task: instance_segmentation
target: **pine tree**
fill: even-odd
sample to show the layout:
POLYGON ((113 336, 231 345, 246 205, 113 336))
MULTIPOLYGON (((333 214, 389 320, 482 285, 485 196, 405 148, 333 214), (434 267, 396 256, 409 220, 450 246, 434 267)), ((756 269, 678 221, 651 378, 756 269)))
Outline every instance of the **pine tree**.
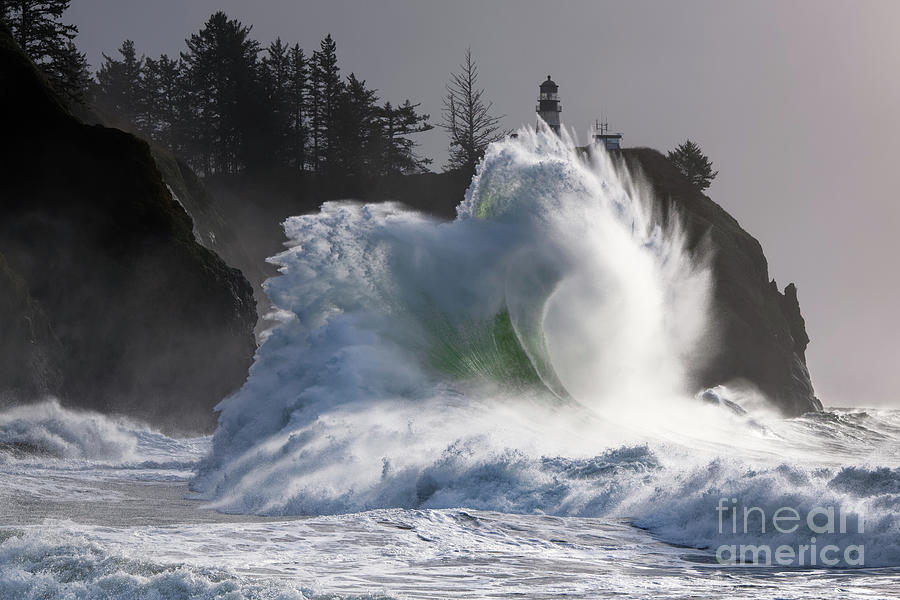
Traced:
POLYGON ((263 107, 257 69, 257 58, 260 48, 259 43, 249 37, 251 28, 235 20, 231 20, 221 11, 212 15, 200 31, 185 41, 189 49, 181 54, 185 66, 187 89, 198 116, 192 131, 201 160, 196 166, 208 174, 215 172, 234 172, 257 160, 263 146, 253 129, 259 122, 261 115, 255 113, 263 107))
POLYGON ((9 0, 0 5, 3 21, 10 26, 14 38, 22 50, 32 58, 38 65, 48 63, 56 53, 62 51, 67 43, 75 38, 78 31, 76 26, 61 23, 61 18, 69 6, 71 0, 9 0))
POLYGON ((181 66, 179 62, 171 59, 163 53, 158 59, 146 58, 142 69, 141 90, 139 101, 139 120, 142 124, 142 133, 172 151, 181 151, 178 133, 183 121, 183 104, 180 77, 181 66))
POLYGON ((420 157, 415 154, 416 143, 407 136, 433 129, 432 125, 428 123, 429 115, 425 114, 420 114, 416 111, 421 104, 413 104, 407 99, 401 106, 393 107, 389 101, 378 112, 379 119, 378 128, 381 142, 378 154, 380 158, 378 172, 382 174, 412 173, 423 171, 433 160, 420 157))
POLYGON ((24 52, 35 62, 62 97, 71 103, 81 103, 87 82, 86 75, 88 71, 85 55, 78 52, 73 43, 78 31, 76 26, 62 22, 62 18, 69 5, 71 0, 7 0, 0 3, 0 19, 10 27, 13 37, 24 52))
POLYGON ((51 60, 47 73, 48 79, 55 90, 59 92, 70 106, 84 104, 86 94, 92 80, 88 63, 86 59, 86 54, 79 51, 73 42, 69 41, 62 50, 56 53, 51 60))
POLYGON ((712 170, 712 162, 702 152, 699 146, 688 138, 685 143, 681 144, 667 154, 667 156, 689 181, 702 191, 708 188, 719 172, 712 170))
POLYGON ((287 94, 288 110, 288 135, 289 163, 303 171, 306 167, 307 149, 307 112, 309 73, 305 56, 298 43, 290 49, 289 56, 290 70, 287 94))
POLYGON ((378 175, 419 172, 432 161, 414 155, 415 142, 407 136, 433 128, 427 121, 430 116, 417 113, 418 105, 406 100, 402 105, 394 106, 389 102, 379 106, 376 92, 368 88, 365 82, 352 73, 341 86, 333 123, 330 129, 328 172, 334 174, 368 177, 378 175))
POLYGON ((478 69, 471 53, 471 48, 467 48, 464 61, 460 66, 460 72, 451 74, 444 102, 442 127, 450 134, 450 155, 448 167, 473 172, 489 144, 502 138, 506 133, 500 130, 499 123, 503 116, 492 116, 491 111, 493 104, 484 100, 484 89, 478 87, 478 69))
POLYGON ((138 95, 138 119, 142 124, 140 131, 143 135, 156 141, 160 140, 160 133, 163 127, 161 113, 159 90, 161 85, 159 64, 157 60, 148 57, 144 59, 138 95))
POLYGON ((365 81, 357 79, 352 72, 346 82, 340 89, 333 115, 333 122, 329 130, 329 171, 343 175, 368 175, 371 160, 369 149, 375 135, 374 124, 377 111, 377 98, 374 91, 366 87, 365 81))
POLYGON ((158 78, 158 108, 162 125, 159 140, 168 148, 191 162, 197 163, 197 156, 190 154, 195 147, 194 140, 190 138, 191 126, 197 119, 197 111, 192 102, 192 98, 188 91, 186 70, 181 59, 170 59, 165 53, 157 60, 158 78))
POLYGON ((284 166, 289 165, 291 152, 289 147, 290 133, 290 98, 291 72, 291 59, 288 46, 283 43, 279 37, 268 46, 267 56, 261 61, 263 81, 266 98, 271 116, 271 136, 272 154, 277 165, 284 166))
POLYGON ((133 40, 124 40, 118 51, 122 59, 115 59, 103 53, 104 63, 97 72, 96 103, 101 110, 114 117, 118 124, 124 128, 143 130, 145 124, 140 122, 142 114, 142 99, 144 56, 138 57, 133 40))
POLYGON ((310 95, 312 99, 311 114, 311 125, 313 140, 313 158, 314 170, 319 173, 329 170, 328 164, 336 150, 335 114, 342 88, 336 54, 336 45, 330 34, 320 42, 320 49, 312 54, 310 95))
POLYGON ((318 57, 318 52, 314 51, 309 61, 308 109, 309 121, 309 132, 311 144, 309 162, 313 172, 320 173, 320 146, 325 144, 320 134, 322 133, 322 115, 320 107, 321 103, 320 76, 319 70, 315 67, 318 57))

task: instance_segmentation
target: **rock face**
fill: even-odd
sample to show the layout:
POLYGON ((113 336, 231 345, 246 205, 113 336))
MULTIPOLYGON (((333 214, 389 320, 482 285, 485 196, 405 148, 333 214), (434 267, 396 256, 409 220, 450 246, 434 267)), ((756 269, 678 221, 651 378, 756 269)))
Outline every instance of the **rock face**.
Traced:
POLYGON ((62 381, 60 366, 63 353, 61 344, 54 334, 46 316, 31 296, 25 281, 12 272, 4 257, 0 255, 0 340, 0 382, 4 382, 0 390, 0 403, 10 402, 21 397, 36 397, 49 394, 59 389, 62 381))
POLYGON ((707 242, 712 253, 711 265, 714 283, 713 318, 718 337, 709 361, 695 369, 694 380, 699 388, 739 380, 753 384, 787 415, 797 415, 822 408, 814 393, 805 359, 805 350, 809 341, 799 306, 796 287, 791 283, 781 294, 774 281, 769 280, 767 262, 759 242, 743 229, 733 217, 686 180, 664 155, 653 149, 635 148, 621 151, 620 156, 635 172, 643 175, 656 193, 660 217, 664 222, 673 214, 672 207, 684 222, 692 247, 707 242))
POLYGON ((0 386, 7 400, 26 401, 47 393, 59 394, 64 404, 138 416, 175 431, 210 430, 215 422, 212 406, 244 382, 254 351, 255 304, 250 286, 238 270, 228 267, 216 254, 194 241, 192 220, 166 187, 147 144, 119 130, 82 124, 68 113, 27 58, 15 46, 6 32, 0 29, 0 127, 0 255, 0 299, 2 322, 0 386), (34 365, 25 375, 8 365, 34 365))
MULTIPOLYGON (((245 247, 243 238, 237 235, 236 230, 244 225, 240 220, 232 222, 225 218, 217 204, 213 202, 204 184, 186 163, 165 149, 151 143, 151 152, 165 182, 173 196, 190 216, 193 222, 193 233, 196 241, 222 258, 228 265, 239 269, 251 285, 258 314, 265 315, 272 305, 261 287, 264 280, 275 275, 277 271, 262 258, 253 258, 250 251, 245 247)), ((260 319, 255 330, 258 335, 265 329, 265 323, 260 319)))

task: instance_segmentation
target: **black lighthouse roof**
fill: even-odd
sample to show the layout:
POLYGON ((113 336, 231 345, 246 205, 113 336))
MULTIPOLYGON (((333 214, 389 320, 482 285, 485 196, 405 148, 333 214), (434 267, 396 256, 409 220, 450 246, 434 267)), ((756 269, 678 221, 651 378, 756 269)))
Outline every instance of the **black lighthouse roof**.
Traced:
POLYGON ((540 89, 545 90, 543 89, 548 89, 557 90, 559 86, 552 80, 550 75, 548 75, 546 80, 540 84, 540 89))

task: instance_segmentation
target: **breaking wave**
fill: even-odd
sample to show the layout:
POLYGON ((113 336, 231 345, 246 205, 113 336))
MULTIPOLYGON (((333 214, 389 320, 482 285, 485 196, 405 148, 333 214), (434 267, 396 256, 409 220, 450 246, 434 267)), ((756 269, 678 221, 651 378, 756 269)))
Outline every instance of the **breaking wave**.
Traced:
POLYGON ((192 476, 199 460, 209 450, 209 438, 174 439, 130 419, 63 407, 55 398, 37 404, 14 406, 0 412, 0 476, 6 493, 19 493, 55 501, 84 497, 86 491, 94 488, 85 485, 85 480, 108 477, 142 481, 183 480, 192 476))
MULTIPOLYGON (((676 217, 659 226, 647 188, 605 153, 583 158, 568 139, 526 128, 514 139, 491 145, 452 223, 442 223, 392 204, 326 203, 318 214, 289 218, 284 225, 290 248, 271 259, 281 275, 266 282, 266 291, 285 320, 263 342, 244 388, 220 404, 220 424, 193 487, 215 507, 226 512, 286 515, 354 512, 378 508, 471 508, 496 511, 623 518, 670 541, 704 548, 721 544, 716 506, 722 496, 771 510, 789 502, 801 509, 827 499, 867 513, 879 526, 865 534, 883 549, 867 555, 867 564, 900 564, 895 542, 900 536, 890 517, 897 506, 895 455, 873 467, 871 453, 899 439, 891 417, 875 417, 876 425, 853 424, 847 414, 829 413, 841 423, 829 424, 814 416, 785 421, 763 411, 741 411, 742 393, 721 387, 711 393, 720 400, 715 406, 695 399, 690 376, 716 332, 708 320, 710 279, 703 247, 689 253, 676 217), (822 441, 831 426, 835 434, 824 452, 822 441)), ((801 529, 788 536, 800 542, 810 531, 801 529)), ((734 539, 755 540, 749 532, 734 539)))
POLYGON ((30 455, 67 459, 95 459, 118 460, 132 456, 137 446, 139 425, 120 419, 86 411, 77 411, 64 408, 55 400, 49 400, 41 403, 19 406, 0 412, 0 455, 24 457, 30 455))

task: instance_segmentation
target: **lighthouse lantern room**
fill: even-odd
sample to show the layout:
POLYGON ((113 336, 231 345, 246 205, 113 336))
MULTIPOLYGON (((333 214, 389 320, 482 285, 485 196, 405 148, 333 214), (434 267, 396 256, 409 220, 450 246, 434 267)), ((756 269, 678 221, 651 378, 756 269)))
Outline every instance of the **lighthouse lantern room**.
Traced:
POLYGON ((536 109, 538 116, 558 135, 560 132, 560 115, 562 108, 559 100, 558 91, 558 85, 552 80, 549 74, 546 80, 540 84, 540 92, 536 109))

